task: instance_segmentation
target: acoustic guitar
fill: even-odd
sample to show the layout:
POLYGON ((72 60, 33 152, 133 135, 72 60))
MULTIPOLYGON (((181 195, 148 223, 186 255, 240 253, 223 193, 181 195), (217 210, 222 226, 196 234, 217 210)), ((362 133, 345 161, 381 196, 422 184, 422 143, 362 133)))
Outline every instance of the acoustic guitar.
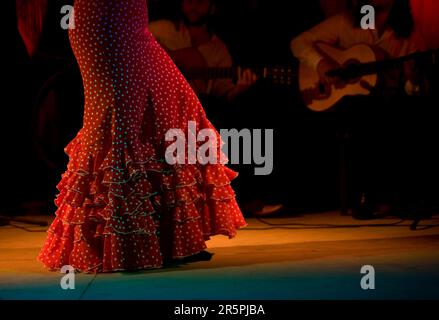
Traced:
POLYGON ((340 68, 328 72, 326 76, 333 77, 337 77, 342 80, 342 85, 338 84, 325 85, 321 82, 317 70, 303 63, 300 65, 299 76, 299 86, 304 101, 308 108, 314 111, 324 111, 328 110, 336 104, 344 97, 358 95, 369 95, 373 89, 377 86, 379 78, 379 74, 384 71, 399 69, 400 71, 403 63, 407 61, 429 58, 437 59, 438 50, 433 50, 425 52, 414 53, 406 56, 392 59, 385 59, 385 55, 383 51, 368 45, 362 44, 354 46, 346 50, 337 49, 330 45, 323 43, 316 43, 315 46, 319 53, 326 58, 340 65, 340 68))

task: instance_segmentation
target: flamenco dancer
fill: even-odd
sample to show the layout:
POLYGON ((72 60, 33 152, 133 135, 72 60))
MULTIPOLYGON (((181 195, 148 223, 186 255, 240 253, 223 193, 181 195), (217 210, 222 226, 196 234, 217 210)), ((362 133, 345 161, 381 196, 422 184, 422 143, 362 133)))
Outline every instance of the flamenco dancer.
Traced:
POLYGON ((213 235, 223 235, 234 238, 237 229, 247 226, 235 198, 230 182, 238 175, 221 162, 220 142, 218 145, 218 162, 211 164, 190 163, 171 165, 164 159, 170 143, 164 138, 169 130, 180 129, 188 135, 189 122, 196 123, 197 130, 212 129, 219 140, 219 135, 207 118, 203 109, 189 85, 165 52, 147 30, 148 20, 146 0, 75 0, 75 28, 69 31, 70 42, 81 71, 85 93, 85 105, 83 127, 65 149, 69 159, 67 170, 57 186, 59 193, 55 201, 58 209, 38 258, 49 270, 58 270, 67 264, 82 272, 108 272, 160 268, 168 261, 195 256, 206 251, 206 242, 213 235))

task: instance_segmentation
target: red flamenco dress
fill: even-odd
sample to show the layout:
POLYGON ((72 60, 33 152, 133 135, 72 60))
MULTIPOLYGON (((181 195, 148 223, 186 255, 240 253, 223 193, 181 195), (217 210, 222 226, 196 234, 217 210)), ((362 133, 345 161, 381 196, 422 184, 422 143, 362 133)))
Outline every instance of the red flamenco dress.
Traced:
POLYGON ((221 234, 233 239, 237 229, 248 226, 236 202, 234 192, 230 184, 237 174, 223 165, 218 154, 218 164, 182 164, 170 165, 164 158, 170 142, 166 142, 165 136, 169 129, 181 129, 186 135, 190 121, 196 122, 197 130, 212 129, 219 140, 219 135, 207 118, 201 105, 185 79, 148 30, 147 6, 145 0, 75 0, 74 28, 69 31, 70 41, 81 71, 85 93, 85 105, 83 127, 65 149, 69 159, 68 167, 57 187, 59 192, 55 202, 58 209, 38 258, 49 270, 58 270, 67 264, 82 272, 108 272, 157 268, 162 267, 165 259, 177 259, 194 255, 207 248, 206 242, 211 236, 221 234))

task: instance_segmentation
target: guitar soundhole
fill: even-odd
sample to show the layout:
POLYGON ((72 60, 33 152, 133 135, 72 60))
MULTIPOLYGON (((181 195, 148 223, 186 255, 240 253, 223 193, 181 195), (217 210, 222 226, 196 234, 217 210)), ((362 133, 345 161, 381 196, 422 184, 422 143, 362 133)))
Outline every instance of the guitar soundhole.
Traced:
POLYGON ((319 92, 322 96, 323 95, 326 93, 326 85, 324 83, 320 82, 319 81, 319 86, 318 86, 319 88, 319 92))
POLYGON ((361 65, 361 62, 356 59, 348 59, 343 66, 344 68, 348 70, 348 71, 346 75, 348 76, 342 80, 347 84, 354 84, 360 81, 362 76, 357 72, 355 72, 355 68, 361 65))

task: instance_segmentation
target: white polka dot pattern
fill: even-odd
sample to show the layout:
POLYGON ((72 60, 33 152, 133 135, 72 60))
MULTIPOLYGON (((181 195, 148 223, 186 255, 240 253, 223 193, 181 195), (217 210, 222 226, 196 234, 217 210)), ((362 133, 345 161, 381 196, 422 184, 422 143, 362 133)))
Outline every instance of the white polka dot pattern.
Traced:
POLYGON ((57 186, 59 193, 55 201, 58 209, 38 258, 49 270, 58 270, 64 265, 71 265, 81 272, 107 272, 156 268, 162 267, 164 258, 180 258, 193 255, 205 249, 210 236, 221 234, 233 239, 237 229, 247 226, 235 199, 235 194, 229 183, 238 174, 222 165, 168 165, 164 160, 165 150, 171 142, 165 142, 165 132, 177 128, 187 132, 188 122, 195 121, 198 129, 213 128, 193 91, 171 60, 147 29, 148 20, 145 0, 75 0, 75 29, 70 30, 70 40, 82 74, 85 93, 85 105, 83 127, 65 149, 70 159, 67 170, 57 186))

